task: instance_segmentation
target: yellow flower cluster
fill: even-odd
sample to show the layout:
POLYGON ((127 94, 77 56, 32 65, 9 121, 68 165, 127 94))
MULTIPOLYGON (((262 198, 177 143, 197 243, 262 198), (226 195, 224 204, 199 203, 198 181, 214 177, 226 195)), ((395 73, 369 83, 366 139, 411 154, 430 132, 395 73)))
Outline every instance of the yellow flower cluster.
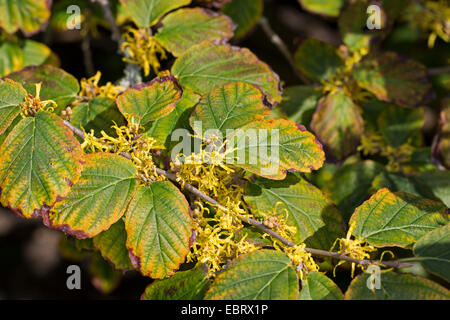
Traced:
POLYGON ((136 29, 128 26, 127 31, 123 36, 124 40, 121 46, 121 50, 128 56, 123 60, 126 62, 140 65, 144 70, 144 74, 147 76, 152 68, 158 74, 160 67, 159 59, 168 59, 164 49, 155 38, 151 35, 151 31, 148 29, 136 29))
POLYGON ((117 86, 112 84, 111 82, 107 82, 104 86, 99 86, 98 84, 100 80, 101 76, 101 72, 97 71, 95 75, 87 79, 83 77, 80 82, 81 88, 79 96, 84 97, 90 98, 97 97, 107 97, 112 99, 116 99, 119 94, 125 90, 125 88, 121 86, 117 86))
MULTIPOLYGON (((341 238, 337 239, 330 250, 332 252, 338 243, 339 247, 338 252, 347 256, 356 259, 370 259, 370 254, 376 251, 377 249, 366 242, 356 239, 352 239, 352 233, 355 225, 351 225, 345 238, 341 238)), ((353 279, 356 263, 352 262, 351 267, 351 276, 353 279)), ((335 271, 338 266, 345 263, 345 260, 341 260, 335 267, 333 271, 333 275, 335 275, 335 271)), ((357 265, 362 269, 364 270, 364 267, 361 265, 357 265)))
POLYGON ((47 100, 41 101, 40 97, 40 93, 42 82, 35 84, 36 90, 35 96, 28 94, 25 97, 25 101, 20 104, 21 108, 21 117, 25 117, 37 115, 35 114, 40 111, 44 111, 53 112, 55 107, 57 107, 56 101, 51 100, 47 100))
POLYGON ((448 0, 442 0, 438 1, 426 1, 424 10, 420 10, 414 18, 415 21, 418 21, 422 28, 423 29, 430 32, 428 39, 428 47, 433 48, 436 40, 439 36, 444 42, 450 42, 450 8, 448 4, 448 0))
POLYGON ((151 151, 164 149, 164 147, 159 145, 155 139, 147 135, 139 133, 142 128, 134 117, 129 117, 127 126, 117 126, 115 123, 112 127, 116 132, 117 137, 113 137, 101 130, 102 137, 98 138, 94 136, 94 131, 87 133, 82 146, 83 150, 87 150, 91 152, 96 152, 96 151, 116 153, 116 154, 125 153, 129 154, 133 163, 138 171, 138 176, 144 184, 151 181, 164 180, 164 176, 157 174, 151 151))

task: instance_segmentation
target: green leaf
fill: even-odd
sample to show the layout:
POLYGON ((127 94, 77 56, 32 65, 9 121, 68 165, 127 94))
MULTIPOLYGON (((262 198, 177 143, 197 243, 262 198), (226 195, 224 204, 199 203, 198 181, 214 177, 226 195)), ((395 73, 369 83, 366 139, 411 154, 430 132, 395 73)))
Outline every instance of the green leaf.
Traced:
POLYGON ((430 192, 436 198, 442 201, 446 206, 450 208, 450 171, 433 170, 435 171, 426 171, 421 173, 416 177, 416 181, 420 184, 424 186, 422 189, 425 194, 425 189, 428 195, 430 192))
POLYGON ((129 257, 127 248, 126 247, 126 240, 127 236, 124 223, 122 219, 120 219, 115 223, 107 230, 101 233, 93 238, 93 243, 95 247, 99 250, 103 258, 109 262, 113 265, 114 269, 127 270, 132 270, 133 266, 129 257))
POLYGON ((175 275, 167 279, 155 281, 148 286, 142 296, 142 300, 202 300, 209 283, 209 280, 207 276, 207 271, 204 265, 199 265, 191 270, 175 272, 175 275))
POLYGON ((341 68, 344 66, 344 62, 338 54, 336 48, 332 45, 314 38, 308 38, 302 42, 294 54, 294 58, 296 65, 304 75, 314 81, 318 82, 329 79, 334 74, 341 68))
POLYGON ((89 238, 93 237, 106 230, 123 216, 132 197, 137 184, 136 175, 136 170, 131 161, 119 155, 103 153, 86 154, 81 176, 77 183, 72 186, 71 190, 66 199, 58 203, 49 215, 45 217, 44 222, 47 226, 61 230, 68 234, 73 235, 80 239, 89 238))
POLYGON ((397 274, 393 272, 389 272, 381 274, 381 288, 372 290, 368 288, 367 284, 370 274, 364 273, 356 277, 351 283, 345 294, 345 299, 348 300, 450 300, 450 291, 440 285, 425 278, 408 274, 397 274))
POLYGON ((21 120, 9 134, 0 148, 0 175, 1 203, 27 218, 46 213, 55 203, 63 198, 69 193, 71 185, 78 180, 81 171, 82 153, 81 146, 73 135, 72 131, 65 126, 62 119, 53 114, 45 112, 38 112, 35 117, 28 117, 21 120))
POLYGON ((190 118, 191 127, 195 130, 194 121, 201 121, 202 132, 195 132, 198 134, 204 134, 206 130, 216 129, 225 135, 227 129, 237 129, 255 121, 263 119, 270 112, 264 95, 259 88, 253 85, 242 82, 233 82, 216 88, 201 99, 190 118))
POLYGON ((7 42, 0 42, 0 76, 5 76, 12 72, 19 70, 23 67, 23 55, 21 50, 19 46, 13 43, 7 42))
POLYGON ((193 108, 199 101, 200 97, 188 90, 185 90, 180 100, 176 103, 175 108, 170 114, 153 122, 149 125, 149 129, 144 133, 149 135, 158 141, 162 145, 168 146, 169 142, 168 140, 174 129, 182 127, 182 123, 188 123, 189 117, 193 108))
POLYGON ((20 105, 24 100, 27 93, 23 87, 19 84, 9 79, 0 80, 0 134, 6 131, 20 112, 20 105))
POLYGON ((44 23, 47 21, 50 16, 50 11, 51 1, 45 0, 0 0, 0 28, 3 28, 7 33, 12 34, 19 30, 19 29, 29 36, 39 31, 44 23))
POLYGON ((163 27, 158 29, 158 33, 155 36, 159 43, 163 45, 168 51, 172 52, 174 56, 179 56, 191 47, 204 41, 210 41, 225 42, 229 40, 233 35, 234 26, 231 20, 226 16, 204 8, 189 8, 185 9, 181 9, 167 15, 161 22, 163 27))
POLYGON ((410 247, 422 236, 428 232, 448 222, 448 218, 445 213, 446 207, 439 202, 426 199, 402 192, 391 193, 387 188, 381 189, 368 200, 356 209, 350 220, 350 225, 354 227, 352 234, 360 240, 365 240, 370 244, 378 247, 389 246, 410 247))
POLYGON ((427 78, 427 71, 425 66, 420 63, 408 58, 401 56, 394 52, 383 52, 369 56, 361 61, 361 63, 356 66, 353 74, 359 86, 371 92, 379 99, 384 101, 406 106, 417 106, 426 103, 431 96, 432 90, 427 78))
POLYGON ((49 47, 41 43, 31 40, 26 39, 23 43, 22 51, 23 57, 23 67, 35 65, 40 65, 48 62, 51 57, 52 53, 49 47))
POLYGON ((234 131, 232 134, 227 136, 228 144, 227 149, 231 151, 226 155, 227 161, 258 175, 268 178, 278 180, 282 180, 288 171, 309 172, 316 170, 322 166, 324 161, 324 153, 321 145, 317 142, 315 137, 302 126, 288 120, 280 119, 277 120, 267 119, 253 122, 234 131))
POLYGON ((234 47, 229 45, 214 45, 210 42, 206 41, 198 45, 192 47, 183 54, 177 59, 172 67, 172 73, 176 75, 181 85, 193 91, 202 95, 206 94, 218 86, 228 83, 238 81, 244 82, 258 86, 267 96, 268 101, 272 104, 280 102, 281 98, 281 93, 279 87, 279 77, 271 70, 269 66, 258 59, 252 52, 245 48, 234 47))
POLYGON ((182 94, 182 90, 173 76, 169 75, 161 78, 156 78, 149 82, 137 85, 124 91, 124 92, 116 98, 117 105, 120 111, 124 116, 131 115, 137 116, 140 120, 140 124, 144 126, 150 122, 163 117, 171 113, 175 108, 176 103, 181 99, 182 94))
POLYGON ((71 118, 71 122, 75 127, 84 128, 86 132, 90 132, 91 129, 98 133, 102 130, 109 134, 116 132, 111 127, 114 121, 119 126, 126 124, 124 118, 117 108, 114 100, 106 97, 94 97, 87 102, 76 105, 73 109, 73 112, 71 118))
POLYGON ((91 277, 91 282, 94 287, 98 290, 104 294, 108 294, 114 291, 118 286, 122 278, 122 274, 112 268, 108 262, 104 260, 100 254, 96 253, 92 256, 89 267, 89 273, 91 277))
POLYGON ((313 114, 316 109, 317 103, 319 99, 322 95, 321 92, 309 86, 300 85, 286 88, 283 93, 282 101, 278 107, 279 108, 284 111, 284 112, 289 118, 291 120, 304 125, 308 128, 312 119, 313 114))
POLYGON ((68 105, 75 101, 79 88, 78 81, 71 75, 63 70, 50 65, 44 65, 40 66, 32 66, 24 68, 20 71, 12 73, 7 77, 23 85, 27 92, 34 95, 35 93, 35 84, 41 82, 42 84, 40 95, 41 100, 53 100, 57 103, 58 107, 55 111, 57 113, 64 109, 68 105))
POLYGON ((140 187, 130 204, 126 216, 125 225, 127 232, 127 247, 134 266, 144 275, 159 279, 165 278, 174 274, 189 252, 190 239, 193 227, 193 223, 188 212, 188 204, 183 194, 171 183, 167 181, 158 181, 144 187, 140 187))
POLYGON ((302 288, 299 296, 299 300, 343 300, 344 296, 341 291, 335 283, 329 278, 322 273, 314 271, 309 273, 305 281, 302 281, 302 288))
POLYGON ((424 235, 416 242, 413 249, 414 251, 414 255, 419 258, 426 270, 444 279, 449 283, 450 281, 450 224, 447 224, 424 235))
POLYGON ((364 121, 360 113, 359 108, 345 92, 340 90, 331 93, 319 100, 317 109, 312 118, 311 127, 319 139, 329 150, 336 158, 341 159, 355 152, 364 129, 364 121))
POLYGON ((386 15, 381 6, 378 4, 380 11, 380 23, 381 21, 380 29, 375 29, 371 30, 367 28, 367 24, 371 16, 367 11, 368 7, 372 4, 371 1, 365 0, 360 0, 358 1, 350 2, 344 9, 338 20, 338 25, 343 41, 351 51, 358 51, 362 49, 369 49, 371 44, 372 43, 386 32, 386 15))
POLYGON ((270 250, 262 249, 246 254, 239 257, 222 273, 218 275, 207 292, 205 299, 214 300, 293 300, 297 299, 299 290, 297 274, 291 265, 289 259, 284 253, 270 250))
POLYGON ((370 160, 366 160, 356 163, 346 163, 338 169, 328 183, 326 183, 322 189, 331 199, 342 213, 345 218, 344 220, 348 221, 355 208, 368 198, 369 192, 373 179, 383 170, 382 166, 375 162, 370 160))
POLYGON ((398 147, 408 142, 408 140, 420 134, 420 131, 425 121, 423 108, 403 108, 393 105, 388 105, 380 114, 377 120, 378 127, 386 142, 393 147, 398 147))
POLYGON ((259 212, 268 213, 272 213, 276 204, 281 203, 277 209, 277 215, 286 218, 286 209, 288 213, 286 222, 289 226, 293 226, 298 230, 292 237, 296 243, 304 242, 306 238, 309 246, 313 242, 315 248, 319 248, 327 250, 331 247, 336 238, 343 236, 343 232, 341 226, 342 220, 340 214, 328 198, 323 195, 321 191, 303 179, 299 178, 290 173, 283 181, 273 181, 261 178, 257 179, 255 184, 247 182, 245 195, 244 199, 255 215, 259 212))
POLYGON ((126 12, 132 19, 138 27, 142 28, 146 28, 155 24, 156 24, 161 17, 170 11, 179 7, 190 4, 191 0, 169 0, 171 1, 163 0, 120 0, 123 7, 126 12))
POLYGON ((338 17, 340 10, 344 4, 346 0, 297 0, 304 9, 313 13, 333 17, 338 17))
POLYGON ((257 24, 262 15, 263 11, 263 0, 234 0, 225 3, 220 10, 230 17, 237 26, 237 27, 234 33, 234 38, 241 38, 251 31, 257 24))

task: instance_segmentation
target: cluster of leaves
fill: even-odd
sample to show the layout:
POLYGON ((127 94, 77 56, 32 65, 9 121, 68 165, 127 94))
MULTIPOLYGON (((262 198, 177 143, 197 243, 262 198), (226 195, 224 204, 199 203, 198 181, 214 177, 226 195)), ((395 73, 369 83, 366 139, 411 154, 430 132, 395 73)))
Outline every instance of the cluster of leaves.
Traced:
MULTIPOLYGON (((124 31, 119 46, 126 62, 140 67, 147 81, 128 87, 129 80, 99 85, 101 74, 79 81, 58 67, 58 60, 47 46, 28 39, 20 40, 14 33, 19 30, 26 36, 42 30, 50 16, 50 26, 64 28, 64 5, 59 4, 50 12, 50 0, 0 0, 0 76, 0 202, 25 218, 41 217, 46 226, 63 231, 62 253, 73 259, 90 258, 96 286, 108 293, 118 285, 122 271, 135 269, 154 280, 141 296, 148 299, 449 299, 450 270, 448 208, 450 201, 450 173, 441 169, 449 164, 449 99, 443 99, 442 119, 433 152, 426 147, 421 131, 424 121, 424 106, 434 98, 425 65, 392 51, 382 51, 379 46, 410 1, 378 1, 383 13, 381 30, 365 30, 369 1, 299 1, 303 7, 315 13, 337 19, 344 44, 339 49, 315 39, 305 39, 293 55, 297 68, 311 83, 281 89, 279 77, 250 50, 229 44, 230 39, 242 37, 255 27, 262 13, 263 2, 259 0, 208 1, 174 0, 113 0, 114 24, 124 31), (197 138, 210 128, 225 134, 228 129, 241 129, 227 139, 242 141, 246 129, 278 130, 279 168, 268 174, 264 169, 274 145, 270 135, 259 139, 258 148, 267 148, 267 153, 252 154, 249 147, 235 151, 257 161, 230 165, 222 162, 224 145, 199 153, 210 160, 201 164, 170 160, 173 143, 170 136, 175 129, 186 128, 197 138), (386 252, 403 257, 402 263, 410 263, 400 270, 383 269, 380 291, 368 289, 368 274, 361 271, 370 264, 381 265, 386 252), (335 268, 359 272, 344 294, 330 277, 335 268), (196 131, 195 121, 202 121, 204 131, 196 131)), ((84 33, 95 33, 96 26, 109 26, 96 7, 83 15, 84 33)), ((446 33, 434 25, 434 32, 445 41, 446 33)), ((198 154, 181 154, 184 160, 198 158, 198 154)), ((207 147, 214 144, 214 138, 199 141, 207 147)), ((80 0, 80 7, 90 7, 80 0)))

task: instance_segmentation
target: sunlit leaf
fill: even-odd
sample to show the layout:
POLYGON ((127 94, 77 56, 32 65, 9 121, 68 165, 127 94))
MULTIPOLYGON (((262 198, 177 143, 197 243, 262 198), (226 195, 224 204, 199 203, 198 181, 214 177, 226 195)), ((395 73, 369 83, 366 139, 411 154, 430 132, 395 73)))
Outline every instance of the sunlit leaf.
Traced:
POLYGON ((218 275, 207 292, 205 299, 214 300, 297 300, 299 288, 297 275, 290 263, 289 259, 284 253, 270 250, 258 250, 238 257, 224 272, 218 275))
POLYGON ((269 66, 258 59, 252 52, 245 48, 241 48, 228 45, 215 45, 206 41, 198 45, 192 47, 177 59, 172 67, 172 73, 176 75, 181 85, 201 95, 206 94, 218 86, 237 81, 244 82, 258 86, 267 96, 268 100, 271 104, 281 102, 281 93, 279 87, 279 77, 271 70, 269 66))
POLYGON ((95 153, 86 155, 80 179, 72 186, 71 190, 66 199, 56 205, 48 217, 44 218, 44 223, 50 227, 59 229, 80 239, 93 237, 106 230, 113 224, 119 220, 125 212, 135 190, 137 182, 135 178, 136 174, 136 170, 130 160, 118 155, 103 153, 95 153))
POLYGON ((329 278, 323 274, 319 272, 313 271, 308 274, 306 280, 302 281, 302 288, 299 296, 299 300, 343 300, 344 296, 338 286, 329 278))
POLYGON ((261 176, 272 179, 281 180, 285 177, 288 171, 309 172, 316 170, 321 167, 324 161, 324 153, 320 144, 313 135, 302 126, 288 120, 280 119, 276 120, 270 119, 264 119, 262 120, 253 122, 236 130, 230 135, 227 136, 228 142, 227 160, 242 168, 261 176))
POLYGON ((319 99, 322 95, 319 91, 309 86, 300 85, 286 88, 283 93, 282 101, 277 108, 280 108, 289 118, 291 120, 301 124, 308 128, 312 119, 313 114, 316 109, 317 103, 319 99))
POLYGON ((35 93, 35 84, 41 82, 42 84, 40 95, 41 100, 54 100, 59 107, 54 110, 57 114, 66 106, 75 101, 79 88, 78 81, 71 75, 63 70, 50 65, 43 65, 41 66, 35 66, 27 67, 21 70, 8 75, 9 78, 23 85, 27 92, 34 95, 35 93))
POLYGON ((150 122, 166 116, 174 110, 176 104, 180 99, 182 95, 182 90, 173 76, 165 76, 161 78, 156 78, 149 82, 137 85, 124 91, 117 99, 117 105, 120 111, 124 116, 131 115, 137 116, 142 126, 144 126, 150 122))
POLYGON ((444 279, 449 283, 450 281, 450 223, 426 234, 417 241, 414 246, 414 254, 428 271, 444 279))
POLYGON ((72 131, 66 127, 61 119, 53 114, 45 112, 38 112, 35 117, 28 117, 21 120, 13 129, 0 147, 0 174, 1 202, 3 206, 7 206, 27 218, 45 213, 58 201, 64 198, 69 193, 71 185, 78 180, 81 171, 82 153, 81 146, 73 135, 72 131))
POLYGON ((39 31, 43 25, 48 19, 50 16, 50 8, 53 1, 45 0, 0 0, 0 28, 2 28, 8 33, 13 33, 19 30, 23 31, 27 35, 31 35, 39 31))
POLYGON ((139 188, 128 209, 125 223, 127 234, 127 244, 133 264, 142 274, 153 278, 160 279, 173 275, 188 254, 193 224, 188 212, 188 204, 184 196, 170 181, 159 181, 139 188))
POLYGON ((126 247, 126 240, 127 236, 124 223, 122 219, 118 219, 120 220, 115 223, 107 230, 100 233, 100 234, 93 238, 93 243, 100 252, 103 258, 109 262, 114 266, 114 269, 128 270, 132 270, 133 266, 129 257, 127 248, 126 247))
POLYGON ((6 131, 6 130, 17 116, 20 112, 20 104, 23 102, 26 95, 27 94, 24 88, 19 84, 9 79, 0 80, 0 134, 6 131))
POLYGON ((155 37, 162 45, 176 56, 183 54, 187 50, 194 45, 198 44, 205 40, 222 42, 226 41, 232 37, 234 26, 230 19, 226 16, 207 9, 199 8, 190 8, 186 9, 181 9, 167 15, 161 22, 163 27, 159 29, 155 37))
POLYGON ((239 82, 234 82, 216 88, 202 98, 200 102, 196 107, 190 119, 191 126, 195 131, 194 122, 200 120, 202 128, 202 132, 197 132, 197 134, 203 134, 206 130, 217 129, 225 135, 227 129, 236 129, 253 122, 262 119, 270 112, 264 95, 259 88, 247 83, 239 82))
POLYGON ((341 159, 355 152, 361 136, 364 130, 364 122, 358 107, 344 91, 335 91, 320 99, 318 103, 318 107, 312 118, 311 127, 319 139, 329 150, 336 158, 341 159))
POLYGON ((172 10, 182 6, 190 4, 191 0, 169 0, 171 1, 163 0, 120 0, 123 7, 126 12, 137 25, 141 28, 146 28, 153 25, 157 23, 160 18, 165 14, 172 10))
POLYGON ((221 9, 226 15, 230 17, 237 26, 237 27, 234 33, 234 38, 241 38, 244 36, 254 28, 258 22, 263 12, 263 0, 233 0, 224 4, 221 9))
POLYGON ((305 241, 316 248, 328 250, 332 245, 336 238, 343 236, 343 231, 341 227, 342 220, 340 214, 328 198, 324 196, 320 190, 302 179, 291 174, 281 181, 273 181, 261 178, 257 179, 255 184, 251 183, 247 183, 245 195, 244 199, 255 214, 261 213, 272 214, 275 204, 282 203, 277 208, 276 214, 286 219, 288 225, 293 226, 298 230, 292 236, 296 243, 300 243, 305 241))
POLYGON ((450 291, 440 285, 425 278, 408 274, 397 274, 393 272, 389 272, 381 274, 380 289, 376 289, 372 290, 368 288, 367 281, 369 280, 370 274, 364 273, 356 277, 351 283, 345 294, 345 299, 348 300, 450 300, 450 291))
POLYGON ((354 227, 352 234, 357 238, 379 247, 388 246, 411 247, 420 237, 448 222, 448 218, 445 212, 447 207, 439 202, 426 199, 402 192, 391 193, 387 188, 381 189, 368 200, 356 209, 350 220, 349 224, 354 227))
POLYGON ((338 54, 336 48, 330 44, 324 42, 314 38, 308 38, 302 42, 296 51, 294 57, 297 66, 304 75, 314 81, 318 82, 329 79, 331 75, 335 74, 339 68, 343 67, 344 63, 338 54))
POLYGON ((359 85, 363 88, 368 90, 380 99, 384 101, 406 106, 415 106, 426 103, 432 96, 431 84, 427 81, 427 71, 425 66, 418 62, 400 55, 394 52, 383 52, 369 56, 356 66, 353 74, 359 85))
POLYGON ((167 279, 155 281, 148 286, 142 296, 142 300, 202 300, 209 283, 205 266, 200 264, 193 269, 186 271, 179 271, 173 276, 167 279))

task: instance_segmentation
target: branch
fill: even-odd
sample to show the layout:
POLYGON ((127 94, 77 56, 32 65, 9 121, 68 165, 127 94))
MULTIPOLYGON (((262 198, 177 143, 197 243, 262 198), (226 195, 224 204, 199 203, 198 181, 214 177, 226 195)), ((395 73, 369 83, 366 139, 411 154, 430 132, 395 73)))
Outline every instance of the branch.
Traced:
POLYGON ((444 73, 450 73, 450 66, 443 66, 445 67, 440 67, 432 68, 428 69, 428 75, 436 75, 444 73))
POLYGON ((301 73, 296 66, 294 61, 288 48, 281 38, 277 35, 271 27, 267 19, 263 16, 260 20, 259 23, 265 33, 270 40, 278 49, 288 62, 295 73, 305 84, 311 84, 312 82, 301 73))
POLYGON ((112 35, 111 33, 111 38, 119 44, 119 52, 120 50, 121 37, 119 28, 115 20, 111 10, 110 5, 108 0, 90 0, 93 2, 98 2, 101 7, 105 18, 108 22, 110 24, 112 35))
MULTIPOLYGON (((355 263, 365 266, 373 264, 382 265, 395 268, 405 268, 411 266, 410 264, 406 264, 396 260, 381 262, 377 260, 361 260, 352 258, 340 253, 310 248, 305 248, 305 250, 315 256, 328 257, 355 263)), ((270 235, 289 247, 295 246, 295 243, 283 237, 273 230, 266 227, 263 223, 251 218, 248 219, 237 217, 244 222, 253 226, 261 231, 270 235)), ((229 211, 229 209, 218 202, 216 200, 205 194, 187 182, 183 182, 183 188, 186 190, 224 211, 229 211)), ((160 168, 156 168, 156 172, 160 175, 164 176, 173 182, 178 183, 176 174, 168 172, 160 168)), ((68 121, 64 120, 65 125, 81 138, 85 138, 84 132, 74 126, 68 121)), ((131 155, 125 152, 119 153, 126 158, 131 160, 131 155)))

